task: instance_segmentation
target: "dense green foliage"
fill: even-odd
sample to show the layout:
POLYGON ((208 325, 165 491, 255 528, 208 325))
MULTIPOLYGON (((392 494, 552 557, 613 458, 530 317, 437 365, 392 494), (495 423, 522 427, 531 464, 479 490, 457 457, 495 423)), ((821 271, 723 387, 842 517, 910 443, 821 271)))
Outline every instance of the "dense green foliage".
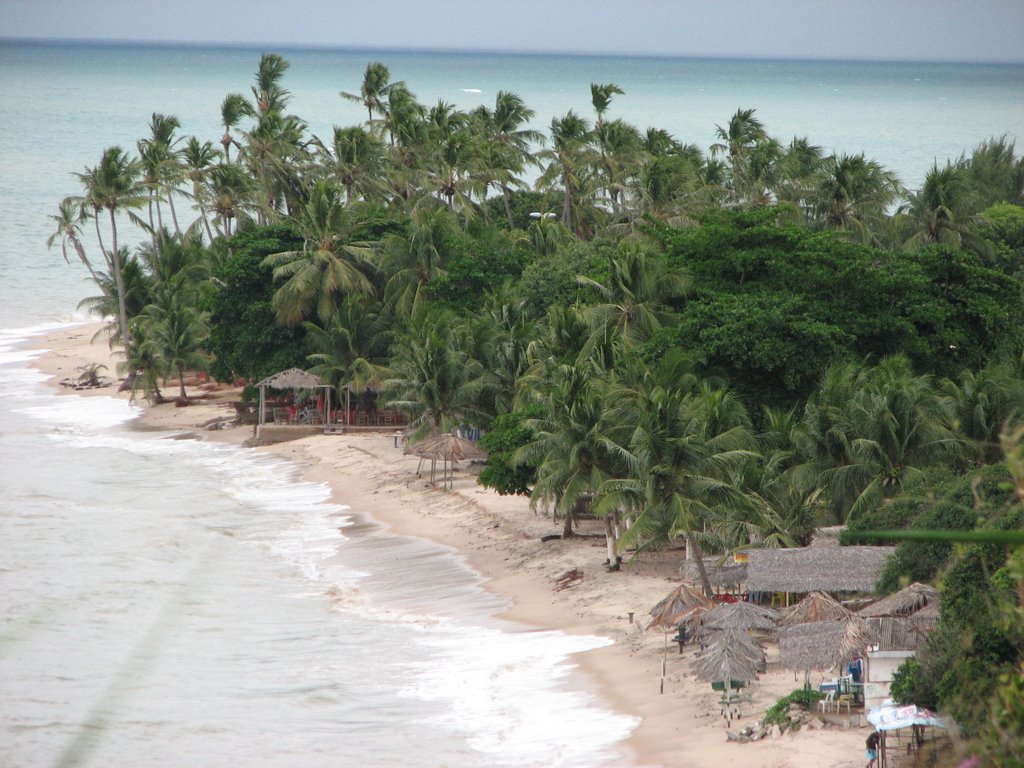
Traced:
MULTIPOLYGON (((81 194, 61 200, 49 243, 79 257, 99 290, 82 304, 104 316, 136 385, 157 402, 173 377, 186 404, 185 371, 207 370, 220 380, 248 383, 292 366, 310 370, 339 390, 350 386, 357 402, 406 412, 412 439, 461 427, 481 429, 490 456, 479 480, 499 492, 529 494, 532 506, 562 520, 568 537, 583 510, 607 518, 608 562, 685 540, 692 552, 724 555, 741 548, 803 545, 820 524, 849 524, 847 538, 872 530, 929 532, 1020 528, 1021 467, 999 441, 1024 415, 1024 163, 1007 138, 984 140, 971 153, 932 168, 916 191, 865 155, 826 155, 805 137, 783 145, 747 107, 717 127, 717 142, 704 150, 653 126, 642 130, 613 115, 623 91, 615 83, 591 84, 593 113, 537 117, 517 94, 501 91, 490 105, 467 112, 442 101, 427 107, 379 61, 344 96, 365 106, 367 121, 316 138, 288 108, 287 60, 264 53, 249 98, 229 93, 221 106, 221 136, 183 138, 175 117, 155 113, 135 155, 113 146, 80 175, 81 194), (128 212, 144 241, 125 248, 118 223, 128 212), (85 222, 96 225, 99 254, 85 248, 85 222)), ((918 660, 898 675, 898 695, 953 712, 976 737, 978 754, 999 755, 1024 646, 1020 632, 1021 575, 999 546, 905 540, 882 577, 885 591, 917 578, 943 585, 943 620, 918 660)))

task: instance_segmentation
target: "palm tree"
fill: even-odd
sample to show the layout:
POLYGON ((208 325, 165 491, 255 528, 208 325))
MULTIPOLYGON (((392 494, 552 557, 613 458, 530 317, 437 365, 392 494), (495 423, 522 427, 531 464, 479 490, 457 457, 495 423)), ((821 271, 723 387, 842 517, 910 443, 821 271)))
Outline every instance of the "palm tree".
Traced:
POLYGON ((220 141, 223 148, 225 162, 230 162, 230 146, 237 143, 231 133, 231 129, 237 126, 243 117, 253 116, 255 111, 250 103, 240 94, 229 94, 224 99, 221 105, 221 116, 224 132, 220 141))
POLYGON ((817 187, 814 205, 815 216, 826 228, 855 233, 863 243, 871 240, 871 229, 884 219, 890 207, 902 192, 901 187, 895 176, 873 160, 867 160, 862 152, 855 155, 844 154, 827 159, 817 187))
POLYGON ((160 361, 163 370, 175 373, 179 380, 179 395, 181 402, 187 402, 184 371, 205 366, 206 358, 200 351, 207 334, 207 328, 201 312, 184 301, 180 292, 166 291, 158 294, 157 302, 147 306, 139 316, 139 320, 146 327, 140 350, 141 354, 147 354, 160 361))
POLYGON ((336 392, 349 385, 356 394, 361 394, 369 387, 386 379, 386 352, 388 333, 377 306, 347 295, 341 302, 336 313, 321 326, 311 322, 304 323, 311 352, 306 358, 314 365, 308 370, 335 387, 336 392))
POLYGON ((502 178, 500 184, 510 228, 514 227, 512 212, 510 186, 515 183, 516 176, 524 171, 527 165, 535 161, 530 153, 531 145, 541 144, 544 135, 538 131, 524 127, 533 119, 535 112, 527 107, 522 98, 517 94, 506 91, 499 91, 496 96, 494 110, 489 115, 489 124, 493 131, 493 138, 506 148, 507 152, 502 154, 508 174, 507 178, 502 178))
POLYGON ((596 129, 599 133, 603 123, 603 116, 607 111, 611 103, 613 95, 624 95, 624 91, 617 85, 613 83, 603 84, 599 84, 591 83, 590 87, 591 93, 591 99, 596 115, 596 129))
POLYGON ((610 333, 614 337, 634 346, 646 340, 670 317, 665 308, 665 302, 680 295, 686 290, 687 282, 679 273, 665 271, 658 263, 649 261, 643 250, 624 241, 617 253, 609 257, 607 285, 583 275, 577 278, 578 284, 593 289, 600 298, 600 302, 583 310, 595 334, 610 333))
POLYGON ((213 232, 210 225, 208 213, 209 206, 208 189, 204 182, 218 157, 219 153, 210 141, 200 142, 194 135, 188 141, 182 151, 182 158, 184 165, 185 177, 191 183, 192 189, 191 194, 195 207, 199 209, 200 217, 189 229, 190 232, 200 221, 207 235, 208 242, 212 243, 214 238, 213 232))
POLYGON ((903 216, 909 235, 903 245, 913 248, 930 243, 941 243, 960 244, 971 212, 970 189, 965 171, 961 166, 948 163, 940 169, 936 163, 926 174, 922 188, 908 196, 908 201, 902 209, 903 216))
POLYGON ((236 163, 221 163, 211 167, 208 172, 206 184, 210 202, 210 208, 217 216, 215 223, 217 227, 225 237, 231 237, 234 221, 247 216, 250 208, 253 183, 242 167, 236 163))
POLYGON ((605 434, 607 401, 604 396, 604 385, 592 363, 588 361, 554 366, 549 373, 549 386, 541 389, 532 388, 527 392, 543 410, 543 417, 528 419, 523 424, 533 433, 533 439, 515 452, 514 461, 537 466, 536 482, 531 493, 531 507, 542 505, 552 510, 554 518, 564 520, 563 537, 572 537, 577 513, 590 504, 597 491, 608 478, 611 456, 608 439, 605 434))
POLYGON ((386 161, 386 153, 384 144, 378 137, 361 127, 338 128, 334 128, 332 146, 333 154, 325 153, 325 160, 334 178, 346 189, 346 205, 352 205, 359 197, 365 200, 380 197, 386 188, 384 176, 386 161))
POLYGON ((362 297, 373 295, 373 286, 365 273, 370 269, 371 247, 367 242, 353 242, 352 235, 356 223, 353 212, 343 204, 335 187, 327 181, 317 181, 310 191, 308 200, 296 218, 296 223, 305 241, 302 251, 289 251, 271 254, 263 262, 273 268, 274 280, 283 280, 274 294, 273 303, 279 321, 293 326, 314 316, 323 321, 329 320, 337 311, 338 302, 350 292, 362 297))
POLYGON ((894 356, 882 360, 877 366, 869 367, 855 363, 830 368, 826 373, 821 388, 808 400, 804 420, 804 451, 829 487, 833 514, 840 520, 857 517, 874 508, 885 499, 896 496, 909 477, 920 475, 923 468, 943 459, 956 459, 965 452, 966 444, 952 429, 953 418, 949 402, 938 396, 929 376, 914 376, 906 357, 894 356))
POLYGON ((85 186, 84 204, 92 207, 97 217, 100 210, 106 209, 109 215, 112 244, 110 250, 105 250, 101 237, 100 244, 114 278, 118 301, 118 313, 120 337, 126 348, 131 344, 121 259, 115 256, 119 253, 117 222, 117 212, 124 210, 131 210, 145 205, 146 198, 140 181, 141 167, 138 161, 129 157, 120 147, 114 146, 105 150, 98 165, 77 175, 85 186))
POLYGON ((725 127, 716 124, 716 135, 719 141, 711 146, 712 155, 726 152, 733 164, 759 142, 767 138, 763 123, 754 116, 756 109, 738 109, 730 119, 725 127))
POLYGON ((586 121, 571 110, 561 118, 553 118, 550 127, 552 146, 538 153, 536 157, 548 163, 536 183, 538 190, 560 188, 563 194, 562 223, 566 228, 581 234, 581 222, 579 211, 581 200, 587 190, 588 170, 592 165, 588 144, 591 131, 586 121))
POLYGON ((956 382, 948 379, 942 382, 942 391, 950 399, 954 413, 954 429, 975 445, 979 457, 985 464, 996 463, 1003 456, 999 435, 1013 428, 1024 416, 1024 381, 1018 367, 1004 363, 995 363, 978 372, 964 371, 956 382))
POLYGON ((706 417, 713 410, 683 390, 657 385, 649 379, 639 385, 616 392, 613 400, 619 404, 612 418, 633 426, 624 439, 615 446, 615 453, 625 464, 625 477, 607 480, 600 489, 597 511, 621 509, 637 515, 622 536, 620 546, 637 545, 642 548, 663 544, 680 535, 686 540, 689 552, 694 556, 705 594, 713 594, 696 536, 715 506, 738 502, 742 497, 740 490, 730 481, 729 471, 755 455, 749 431, 742 419, 736 425, 714 424, 706 417))
POLYGON ((272 112, 279 112, 284 109, 290 96, 289 92, 280 86, 280 80, 290 65, 280 54, 262 53, 256 74, 256 84, 251 89, 260 118, 272 112))
POLYGON ((415 430, 412 437, 415 441, 427 434, 447 432, 463 424, 485 426, 490 419, 479 409, 477 397, 484 371, 480 363, 466 354, 462 340, 455 332, 452 315, 442 312, 421 312, 416 317, 407 335, 398 341, 393 355, 390 376, 383 384, 383 394, 388 399, 387 406, 409 413, 415 430))
POLYGON ((389 275, 384 292, 384 302, 402 317, 410 317, 418 313, 424 300, 424 293, 431 282, 443 274, 449 248, 458 228, 450 212, 431 198, 423 198, 415 205, 406 233, 388 235, 381 244, 381 261, 383 273, 389 275))
POLYGON ((71 245, 80 261, 87 269, 94 282, 100 284, 101 280, 88 257, 81 241, 82 233, 82 225, 86 219, 86 215, 82 207, 82 199, 75 197, 66 197, 60 203, 58 213, 49 217, 56 225, 56 229, 47 240, 47 248, 52 248, 59 238, 63 257, 69 263, 67 246, 71 245))
POLYGON ((359 94, 354 94, 342 91, 340 95, 344 98, 353 101, 360 102, 366 107, 368 114, 368 123, 372 125, 374 118, 374 110, 382 112, 385 97, 387 97, 389 91, 395 84, 390 82, 390 73, 387 66, 379 62, 369 62, 365 70, 359 94))

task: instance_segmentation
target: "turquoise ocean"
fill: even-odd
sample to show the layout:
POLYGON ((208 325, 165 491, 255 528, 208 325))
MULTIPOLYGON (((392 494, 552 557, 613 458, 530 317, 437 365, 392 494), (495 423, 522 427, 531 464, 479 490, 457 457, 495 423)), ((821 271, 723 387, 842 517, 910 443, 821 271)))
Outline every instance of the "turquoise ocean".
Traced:
MULTIPOLYGON (((456 554, 427 542, 390 535, 373 522, 373 510, 331 505, 325 487, 300 481, 300 467, 247 450, 137 429, 133 407, 108 398, 56 397, 33 367, 29 342, 43 332, 87 321, 76 305, 92 292, 84 271, 45 246, 58 201, 80 190, 72 173, 97 162, 105 146, 133 149, 155 111, 178 116, 184 134, 217 142, 220 101, 230 91, 248 94, 261 49, 0 41, 0 766, 523 766, 636 766, 625 742, 638 722, 609 708, 576 666, 574 655, 608 642, 516 625, 494 618, 505 605, 456 554)), ((381 60, 428 105, 442 99, 465 109, 491 102, 499 89, 516 91, 536 111, 539 130, 571 108, 588 115, 590 82, 615 82, 623 88, 610 111, 643 128, 653 125, 704 148, 737 108, 753 107, 775 138, 806 136, 830 152, 866 152, 914 188, 934 161, 941 164, 993 136, 1020 138, 1024 124, 1024 66, 978 64, 772 61, 283 49, 292 108, 319 137, 363 119, 363 110, 337 93, 357 90, 367 61, 381 60)))

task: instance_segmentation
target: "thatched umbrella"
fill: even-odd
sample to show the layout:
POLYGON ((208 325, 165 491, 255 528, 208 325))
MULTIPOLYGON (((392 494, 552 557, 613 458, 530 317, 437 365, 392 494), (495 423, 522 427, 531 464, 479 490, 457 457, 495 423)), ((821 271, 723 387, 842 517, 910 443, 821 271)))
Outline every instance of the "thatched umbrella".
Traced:
POLYGON ((874 642, 875 638, 861 618, 852 617, 847 620, 820 621, 781 628, 778 634, 781 666, 795 671, 804 670, 806 686, 808 683, 810 670, 827 671, 838 665, 842 660, 863 654, 866 648, 874 642))
POLYGON ((756 678, 758 673, 766 671, 766 658, 763 650, 759 644, 745 632, 737 630, 724 630, 717 633, 713 642, 696 657, 694 668, 696 677, 707 682, 724 682, 728 690, 733 680, 747 682, 756 678))
POLYGON ((702 632, 709 630, 713 631, 733 629, 745 631, 749 630, 772 631, 776 629, 780 617, 777 611, 744 601, 716 607, 700 616, 702 632))
POLYGON ((650 614, 654 617, 647 627, 661 628, 667 630, 675 629, 682 620, 692 618, 714 607, 714 603, 707 597, 684 584, 681 584, 671 592, 651 609, 650 614))
POLYGON ((853 613, 827 594, 820 592, 811 592, 802 601, 785 612, 778 624, 782 627, 790 627, 802 624, 828 621, 847 620, 853 617, 853 613))
POLYGON ((935 587, 915 582, 893 594, 879 600, 858 611, 861 617, 907 616, 917 612, 924 607, 937 602, 939 598, 939 592, 935 587))
POLYGON ((454 475, 448 473, 448 465, 450 461, 453 471, 455 462, 469 459, 484 459, 488 454, 472 442, 451 433, 447 433, 428 437, 414 444, 405 446, 404 453, 418 456, 422 459, 431 459, 431 484, 435 482, 435 475, 436 463, 439 459, 443 461, 443 484, 447 485, 454 475))

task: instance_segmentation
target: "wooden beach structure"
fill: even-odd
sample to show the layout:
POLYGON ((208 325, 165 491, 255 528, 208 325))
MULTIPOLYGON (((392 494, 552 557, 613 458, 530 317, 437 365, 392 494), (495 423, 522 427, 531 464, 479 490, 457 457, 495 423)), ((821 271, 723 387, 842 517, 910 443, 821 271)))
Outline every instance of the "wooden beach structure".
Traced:
POLYGON ((454 479, 454 468, 457 461, 486 459, 487 453, 476 444, 453 433, 445 433, 428 437, 405 447, 404 453, 420 457, 421 461, 416 475, 419 475, 423 460, 431 461, 430 484, 436 484, 436 463, 442 461, 442 488, 450 489, 454 479))
POLYGON ((259 399, 255 437, 257 442, 271 442, 293 439, 322 431, 324 425, 329 419, 332 386, 323 383, 319 376, 297 368, 292 368, 277 373, 258 382, 259 399), (301 409, 293 403, 272 400, 268 395, 271 391, 295 393, 300 392, 311 392, 315 404, 301 409))

